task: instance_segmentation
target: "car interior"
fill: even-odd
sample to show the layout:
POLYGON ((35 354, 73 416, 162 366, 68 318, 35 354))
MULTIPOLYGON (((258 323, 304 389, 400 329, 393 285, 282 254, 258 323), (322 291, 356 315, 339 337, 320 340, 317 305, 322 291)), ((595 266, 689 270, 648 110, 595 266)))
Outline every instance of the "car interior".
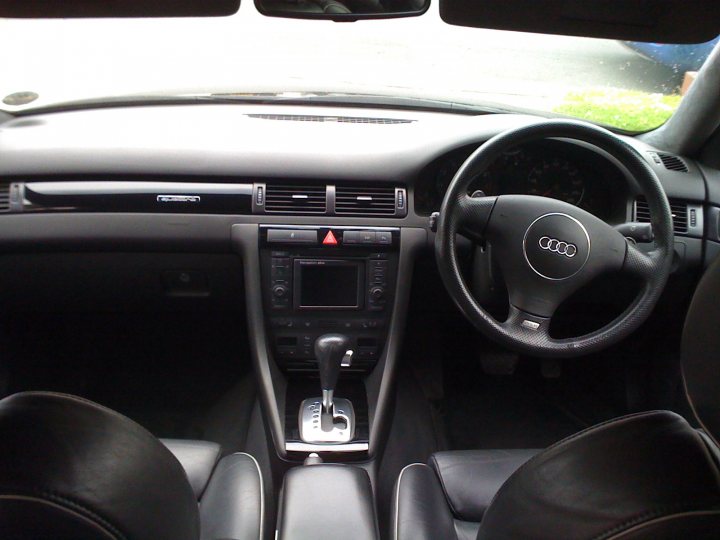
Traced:
MULTIPOLYGON (((529 110, 477 110, 386 100, 219 95, 98 99, 0 110, 0 539, 229 540, 711 539, 720 535, 720 331, 720 48, 714 48, 668 122, 642 133, 529 110)), ((700 44, 720 34, 720 6, 676 1, 439 0, 439 15, 447 25, 644 42, 700 44)), ((9 19, 225 17, 239 10, 239 0, 127 1, 3 2, 0 17, 9 19)), ((312 24, 359 25, 366 19, 426 17, 428 2, 255 0, 262 17, 315 19, 312 24)))

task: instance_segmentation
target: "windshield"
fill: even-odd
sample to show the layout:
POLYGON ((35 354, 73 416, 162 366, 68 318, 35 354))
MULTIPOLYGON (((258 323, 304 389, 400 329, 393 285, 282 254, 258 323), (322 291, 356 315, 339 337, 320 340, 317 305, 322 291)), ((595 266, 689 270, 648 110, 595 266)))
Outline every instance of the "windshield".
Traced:
POLYGON ((277 94, 288 96, 327 94, 364 95, 427 99, 486 108, 543 112, 576 117, 630 131, 645 131, 663 124, 679 104, 682 92, 715 44, 675 46, 464 28, 447 25, 439 17, 436 1, 423 17, 341 23, 270 18, 259 14, 251 1, 243 1, 239 12, 232 17, 185 19, 0 20, 0 45, 3 55, 0 89, 1 108, 11 112, 81 100, 123 97, 223 94, 242 96, 257 94, 277 94))

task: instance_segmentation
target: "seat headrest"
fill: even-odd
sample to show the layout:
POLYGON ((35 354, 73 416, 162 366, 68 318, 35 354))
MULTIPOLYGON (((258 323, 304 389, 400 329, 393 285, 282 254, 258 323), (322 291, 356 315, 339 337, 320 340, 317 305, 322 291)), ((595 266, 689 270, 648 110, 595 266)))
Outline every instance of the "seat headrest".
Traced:
POLYGON ((147 540, 197 540, 199 536, 199 516, 196 499, 181 465, 160 441, 139 425, 118 413, 87 400, 64 394, 41 392, 24 392, 0 400, 0 527, 4 538, 49 538, 147 540))
POLYGON ((682 368, 685 384, 686 393, 695 415, 708 435, 712 437, 717 445, 720 440, 720 371, 718 367, 720 360, 720 257, 718 257, 703 276, 694 294, 685 322, 682 339, 682 368))

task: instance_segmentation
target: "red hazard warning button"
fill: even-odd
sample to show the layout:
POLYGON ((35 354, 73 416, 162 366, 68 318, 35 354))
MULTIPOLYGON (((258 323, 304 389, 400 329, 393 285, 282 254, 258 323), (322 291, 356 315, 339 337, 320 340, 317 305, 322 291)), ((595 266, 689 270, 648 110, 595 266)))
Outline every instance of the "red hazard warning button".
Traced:
POLYGON ((337 245, 338 243, 337 239, 331 230, 330 230, 324 238, 322 242, 323 245, 337 245))

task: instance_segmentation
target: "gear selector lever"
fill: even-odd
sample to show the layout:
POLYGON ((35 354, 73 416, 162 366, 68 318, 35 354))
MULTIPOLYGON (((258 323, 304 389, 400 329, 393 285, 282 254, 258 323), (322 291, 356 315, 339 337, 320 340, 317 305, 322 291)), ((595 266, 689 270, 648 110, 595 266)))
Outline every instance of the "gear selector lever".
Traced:
POLYGON ((306 443, 315 444, 340 444, 349 442, 353 438, 355 421, 352 403, 347 399, 334 397, 341 367, 351 365, 353 351, 349 349, 351 340, 346 336, 339 334, 325 334, 316 339, 314 350, 318 366, 322 396, 318 398, 312 398, 304 400, 301 406, 299 417, 301 439, 306 443))
POLYGON ((314 349, 318 364, 322 394, 322 413, 332 413, 334 392, 336 387, 342 363, 347 353, 350 342, 349 337, 339 334, 326 334, 321 336, 316 340, 314 349))

